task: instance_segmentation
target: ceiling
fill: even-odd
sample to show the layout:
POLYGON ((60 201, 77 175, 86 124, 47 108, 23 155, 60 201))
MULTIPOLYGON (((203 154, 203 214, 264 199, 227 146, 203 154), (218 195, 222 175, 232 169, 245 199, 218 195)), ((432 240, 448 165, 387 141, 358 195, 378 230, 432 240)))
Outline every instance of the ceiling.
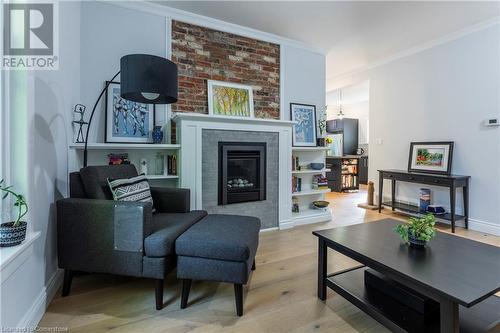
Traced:
POLYGON ((395 54, 447 35, 478 23, 500 16, 500 2, 454 2, 450 1, 440 2, 414 1, 383 2, 367 1, 336 2, 324 1, 276 1, 272 2, 264 1, 161 1, 157 3, 267 32, 303 42, 321 49, 327 54, 327 78, 331 78, 384 59, 395 54))

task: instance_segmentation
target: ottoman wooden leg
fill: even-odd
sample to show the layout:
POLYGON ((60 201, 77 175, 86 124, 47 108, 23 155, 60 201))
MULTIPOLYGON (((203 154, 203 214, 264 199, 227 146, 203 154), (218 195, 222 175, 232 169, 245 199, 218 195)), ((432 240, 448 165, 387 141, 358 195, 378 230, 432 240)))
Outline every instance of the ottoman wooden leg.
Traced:
POLYGON ((64 276, 62 292, 62 297, 65 297, 69 295, 71 287, 73 277, 73 273, 71 270, 65 269, 64 272, 64 276))
POLYGON ((255 259, 254 259, 251 270, 254 271, 256 268, 255 259))
POLYGON ((188 300, 190 289, 192 282, 192 280, 190 279, 183 279, 182 291, 181 300, 181 309, 183 309, 187 307, 188 300))
POLYGON ((162 279, 156 279, 155 284, 156 282, 155 289, 156 310, 161 310, 163 306, 163 296, 164 280, 162 279))
POLYGON ((234 284, 235 297, 236 305, 236 309, 238 317, 243 315, 243 285, 241 284, 234 284))

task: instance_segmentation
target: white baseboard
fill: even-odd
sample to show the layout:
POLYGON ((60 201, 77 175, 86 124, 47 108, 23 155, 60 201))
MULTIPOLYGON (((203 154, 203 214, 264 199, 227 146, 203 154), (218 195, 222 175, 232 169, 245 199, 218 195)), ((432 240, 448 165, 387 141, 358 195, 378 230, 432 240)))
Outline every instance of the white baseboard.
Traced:
POLYGON ((279 226, 279 230, 284 230, 289 229, 294 227, 295 225, 294 221, 280 221, 279 226))
POLYGON ((500 236, 500 225, 474 219, 469 219, 469 229, 484 233, 491 234, 496 236, 500 236))
POLYGON ((269 228, 261 229, 260 232, 261 233, 273 231, 279 230, 278 227, 271 227, 269 228))
POLYGON ((34 328, 37 326, 44 314, 46 309, 55 295, 62 283, 63 275, 63 270, 57 269, 54 273, 49 280, 47 284, 41 291, 35 300, 33 304, 20 321, 16 327, 23 328, 34 328))

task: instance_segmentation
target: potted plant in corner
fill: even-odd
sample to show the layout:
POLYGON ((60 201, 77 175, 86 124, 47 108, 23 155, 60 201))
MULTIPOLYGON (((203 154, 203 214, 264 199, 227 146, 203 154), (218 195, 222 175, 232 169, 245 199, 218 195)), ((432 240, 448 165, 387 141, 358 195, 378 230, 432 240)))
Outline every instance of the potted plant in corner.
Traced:
POLYGON ((435 235, 435 218, 433 214, 428 214, 420 218, 410 217, 407 224, 399 225, 393 230, 398 233, 404 242, 408 244, 413 247, 420 248, 424 248, 428 241, 430 241, 435 235))
POLYGON ((27 224, 25 221, 21 221, 23 217, 27 214, 28 210, 27 202, 23 195, 17 193, 11 190, 12 186, 6 186, 3 179, 0 182, 0 192, 4 193, 1 199, 6 199, 10 193, 15 199, 14 205, 17 209, 17 217, 15 221, 8 222, 0 224, 0 247, 5 247, 14 246, 19 244, 25 239, 26 235, 27 224))

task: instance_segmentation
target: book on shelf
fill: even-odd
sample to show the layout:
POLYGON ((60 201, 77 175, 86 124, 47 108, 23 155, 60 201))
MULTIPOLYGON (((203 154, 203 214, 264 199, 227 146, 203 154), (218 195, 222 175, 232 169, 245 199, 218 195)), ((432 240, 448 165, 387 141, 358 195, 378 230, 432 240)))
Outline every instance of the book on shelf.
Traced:
POLYGON ((328 189, 328 180, 325 176, 321 175, 323 174, 313 175, 312 188, 315 189, 328 189))
POLYGON ((352 188, 357 187, 357 176, 353 175, 342 175, 342 187, 345 188, 352 188))
POLYGON ((175 155, 167 155, 165 159, 166 161, 166 165, 167 175, 177 175, 177 156, 175 155))
POLYGON ((299 163, 299 157, 297 156, 292 155, 292 171, 296 171, 300 170, 299 163))
POLYGON ((293 193, 300 192, 302 188, 301 189, 302 183, 302 179, 299 177, 292 176, 292 191, 293 193))
POLYGON ((343 165, 342 168, 342 173, 344 173, 357 174, 358 170, 357 165, 343 165))
POLYGON ((107 155, 108 157, 108 165, 131 164, 130 163, 130 161, 128 157, 128 153, 111 153, 107 155))

